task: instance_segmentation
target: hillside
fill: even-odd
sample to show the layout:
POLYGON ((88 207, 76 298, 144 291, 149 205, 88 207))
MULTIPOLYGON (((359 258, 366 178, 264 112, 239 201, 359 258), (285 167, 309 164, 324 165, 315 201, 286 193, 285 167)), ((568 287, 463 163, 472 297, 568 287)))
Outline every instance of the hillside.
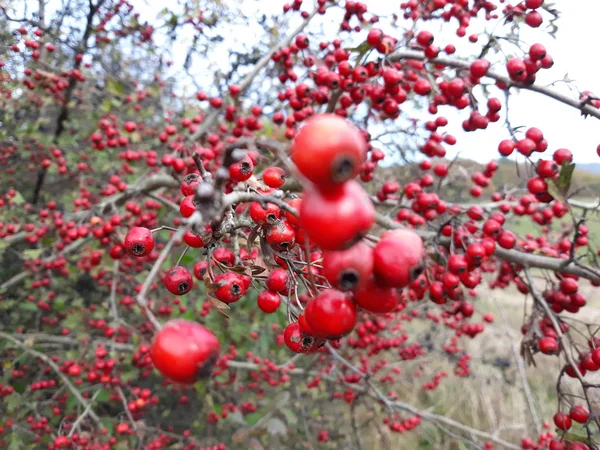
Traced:
MULTIPOLYGON (((469 190, 473 183, 470 178, 474 173, 484 171, 485 166, 469 159, 458 159, 451 168, 448 183, 444 185, 444 195, 447 200, 455 202, 473 200, 469 195, 469 190)), ((531 175, 531 167, 523 164, 517 164, 513 161, 504 160, 497 160, 499 167, 491 181, 490 186, 484 190, 482 197, 488 198, 491 193, 520 186, 524 187, 527 180, 531 175)), ((576 166, 572 181, 571 192, 577 191, 577 195, 581 197, 589 197, 600 196, 600 164, 582 164, 581 167, 576 166)), ((403 184, 424 173, 416 163, 379 168, 376 173, 376 183, 372 186, 374 190, 380 187, 384 181, 395 180, 403 184)), ((435 160, 434 164, 441 162, 451 163, 446 160, 435 160)))

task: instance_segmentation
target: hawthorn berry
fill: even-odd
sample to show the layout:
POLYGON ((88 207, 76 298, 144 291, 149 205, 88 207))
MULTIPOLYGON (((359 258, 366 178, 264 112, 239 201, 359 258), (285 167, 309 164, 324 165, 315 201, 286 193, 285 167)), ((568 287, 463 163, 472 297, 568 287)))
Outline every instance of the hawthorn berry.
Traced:
POLYGON ((146 256, 153 250, 155 243, 151 230, 144 227, 133 227, 127 234, 124 241, 124 246, 127 253, 132 256, 139 257, 146 256))
POLYGON ((357 128, 345 119, 333 114, 324 114, 315 116, 308 120, 297 134, 290 149, 291 158, 300 172, 320 189, 330 189, 355 177, 366 158, 367 146, 365 139, 357 128))
POLYGON ((423 270, 424 247, 421 237, 412 230, 404 229, 398 229, 383 233, 380 240, 375 247, 373 251, 373 269, 375 276, 379 282, 388 287, 402 288, 406 286, 418 276, 423 270))
POLYGON ((323 291, 309 301, 305 308, 304 314, 307 322, 314 336, 320 338, 334 340, 338 339, 349 333, 353 330, 356 323, 357 317, 356 305, 352 299, 344 293, 335 289, 328 289, 323 291))
POLYGON ((212 371, 212 367, 217 360, 220 352, 219 342, 214 334, 200 323, 182 320, 170 320, 156 334, 150 347, 150 355, 153 364, 162 375, 176 382, 187 384, 192 384, 200 379, 208 377, 212 371))

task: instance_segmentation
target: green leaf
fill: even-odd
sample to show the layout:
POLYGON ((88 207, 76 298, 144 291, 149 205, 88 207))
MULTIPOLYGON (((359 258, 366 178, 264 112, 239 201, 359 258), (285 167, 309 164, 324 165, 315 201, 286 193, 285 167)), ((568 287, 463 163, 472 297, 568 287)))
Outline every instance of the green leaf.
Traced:
POLYGON ((183 257, 181 260, 180 265, 184 265, 183 266, 191 264, 195 261, 194 257, 191 255, 187 254, 183 256, 183 257))
POLYGON ((107 89, 109 93, 113 95, 118 96, 122 95, 124 92, 124 85, 120 82, 110 79, 109 78, 107 85, 107 89))
POLYGON ((296 413, 295 415, 294 411, 288 408, 281 408, 281 413, 285 416, 286 420, 289 425, 295 425, 298 423, 298 419, 296 413))
POLYGON ((23 256, 24 254, 25 259, 34 259, 39 258, 41 254, 44 250, 40 248, 41 249, 28 249, 23 251, 23 256))
POLYGON ((108 391, 104 390, 103 390, 97 395, 96 400, 96 402, 100 403, 101 402, 108 402, 110 398, 110 395, 108 391))
POLYGON ((569 190, 572 178, 576 164, 572 163, 566 162, 562 165, 559 176, 555 183, 557 187, 564 197, 566 196, 569 190))
POLYGON ((29 302, 20 302, 19 304, 19 308, 22 310, 27 311, 31 311, 33 312, 38 310, 37 306, 35 303, 29 302))
POLYGON ((246 414, 244 418, 245 422, 249 425, 253 425, 257 423, 263 416, 265 414, 263 414, 259 412, 253 412, 255 413, 246 414))
POLYGON ((11 436, 10 442, 7 448, 7 450, 21 450, 22 448, 22 442, 17 433, 12 433, 11 436))
POLYGON ((55 299, 55 300, 53 304, 53 309, 58 312, 64 312, 67 308, 66 302, 66 298, 61 296, 60 296, 55 299))
POLYGON ((66 401, 65 405, 66 407, 66 411, 69 411, 75 408, 79 403, 77 399, 72 395, 69 395, 69 396, 66 401))
POLYGON ((17 191, 15 195, 12 199, 12 203, 13 201, 16 205, 20 205, 26 202, 25 201, 25 200, 21 193, 17 191))

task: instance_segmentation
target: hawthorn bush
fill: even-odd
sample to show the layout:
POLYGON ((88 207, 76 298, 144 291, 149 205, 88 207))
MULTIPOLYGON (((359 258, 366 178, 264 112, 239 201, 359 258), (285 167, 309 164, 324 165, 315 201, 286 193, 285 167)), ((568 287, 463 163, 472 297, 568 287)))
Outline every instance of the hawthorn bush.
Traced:
POLYGON ((1 62, 0 323, 0 447, 10 449, 161 449, 364 448, 364 434, 376 429, 381 437, 376 448, 404 448, 406 436, 433 426, 446 436, 436 448, 420 440, 421 448, 595 449, 599 429, 593 372, 600 370, 599 328, 586 315, 586 305, 600 284, 600 269, 590 227, 599 205, 581 200, 584 189, 572 187, 573 155, 567 148, 554 149, 539 127, 512 127, 506 109, 510 96, 526 89, 555 100, 591 119, 600 119, 600 100, 587 90, 575 95, 536 83, 536 73, 552 69, 552 49, 520 39, 522 29, 553 32, 558 12, 541 0, 411 0, 400 3, 393 15, 378 17, 366 1, 293 0, 274 16, 246 15, 243 3, 185 1, 160 11, 154 23, 145 22, 127 0, 38 1, 26 6, 12 1, 0 9, 1 62), (511 289, 522 294, 524 309, 518 366, 551 360, 557 400, 554 411, 537 411, 526 376, 520 375, 531 416, 520 432, 479 430, 407 401, 402 379, 416 379, 421 399, 451 378, 476 376, 467 347, 470 339, 480 339, 495 318, 477 308, 490 289, 511 289), (506 139, 488 144, 489 164, 472 174, 445 153, 462 138, 444 130, 457 120, 466 134, 505 126, 506 139), (233 24, 260 27, 265 33, 246 53, 222 47, 233 24), (489 193, 501 157, 516 157, 519 184, 489 193), (535 224, 528 233, 510 231, 516 220, 535 224), (473 24, 490 25, 488 33, 470 33, 473 24), (196 63, 204 67, 203 77, 191 73, 196 63), (186 53, 180 68, 171 57, 186 53), (418 370, 400 368, 414 361, 418 370), (427 31, 441 24, 440 34, 427 31))

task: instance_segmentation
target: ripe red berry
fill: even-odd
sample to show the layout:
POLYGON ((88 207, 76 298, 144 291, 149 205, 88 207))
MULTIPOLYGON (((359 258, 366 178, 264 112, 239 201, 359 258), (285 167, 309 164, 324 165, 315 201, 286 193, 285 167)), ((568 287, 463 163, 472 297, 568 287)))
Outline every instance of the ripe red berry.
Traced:
POLYGON ((580 405, 574 405, 571 409, 569 414, 570 418, 576 422, 583 424, 587 422, 589 417, 589 411, 584 407, 580 405))
POLYGON ((517 58, 513 58, 508 61, 506 65, 507 71, 510 77, 514 81, 522 81, 526 78, 527 74, 526 67, 522 59, 517 58))
POLYGON ((285 183, 286 179, 285 171, 278 167, 269 167, 264 171, 263 176, 263 182, 269 187, 276 189, 281 187, 285 183))
POLYGON ((189 229, 184 235, 183 239, 186 244, 193 248, 200 248, 204 247, 211 241, 212 237, 212 230, 208 224, 204 230, 199 232, 194 229, 189 229))
POLYGON ((165 286, 169 292, 175 295, 185 295, 192 289, 194 284, 192 276, 188 270, 181 266, 175 266, 166 273, 164 280, 165 286))
POLYGON ((570 417, 566 414, 561 412, 557 412, 553 417, 553 420, 555 424, 560 430, 565 431, 566 431, 571 428, 572 422, 570 417))
POLYGON ((234 163, 229 166, 229 175, 231 180, 235 182, 240 182, 248 180, 253 174, 254 169, 254 165, 250 157, 246 154, 240 161, 234 163))
POLYGON ((280 269, 275 270, 271 271, 267 279, 266 284, 268 289, 275 292, 286 295, 288 294, 289 286, 289 277, 288 273, 284 270, 280 269))
POLYGON ((361 282, 356 289, 354 293, 354 298, 358 306, 359 306, 369 312, 378 314, 391 312, 395 310, 399 301, 398 291, 394 288, 381 286, 376 281, 374 277, 370 277, 365 281, 361 282))
POLYGON ((151 230, 143 227, 133 227, 127 234, 124 241, 124 246, 127 253, 132 256, 139 257, 145 256, 153 250, 155 243, 151 230))
POLYGON ((137 127, 136 123, 132 121, 129 121, 124 124, 124 126, 125 130, 130 133, 134 132, 135 131, 137 127))
POLYGON ((401 288, 406 286, 420 274, 423 270, 424 247, 421 237, 411 230, 405 229, 398 229, 384 233, 373 251, 374 265, 374 273, 378 282, 390 287, 401 288))
POLYGON ((249 209, 249 215, 252 220, 258 224, 262 225, 271 224, 275 224, 280 216, 280 210, 278 206, 272 203, 268 203, 264 206, 259 202, 251 202, 249 209))
POLYGON ((546 55, 546 50, 545 48, 542 44, 536 43, 529 48, 529 55, 532 61, 538 61, 543 59, 546 55))
POLYGON ((268 290, 263 290, 258 294, 257 299, 257 304, 259 308, 264 312, 269 314, 273 313, 277 310, 281 303, 281 299, 278 293, 268 290))
POLYGON ((481 78, 486 75, 488 70, 490 66, 490 62, 484 59, 479 59, 472 62, 470 66, 470 73, 473 78, 477 79, 481 78))
POLYGON ((190 195, 188 196, 183 198, 181 201, 179 208, 180 214, 185 218, 191 217, 195 210, 196 210, 196 206, 194 202, 194 195, 190 195))
POLYGON ((499 145, 498 150, 500 154, 506 157, 510 156, 514 150, 515 146, 515 142, 511 139, 507 139, 502 141, 501 141, 499 145))
POLYGON ((357 175, 366 157, 367 145, 364 137, 356 127, 346 120, 334 114, 325 114, 315 116, 308 120, 298 133, 290 149, 292 159, 300 172, 320 189, 328 189, 353 178, 357 175))
POLYGON ((322 292, 308 302, 304 312, 305 317, 308 324, 315 337, 334 340, 338 339, 352 331, 356 323, 357 317, 356 306, 353 300, 344 293, 335 289, 329 289, 322 292))
POLYGON ((426 47, 431 45, 434 41, 434 37, 432 33, 428 31, 424 30, 418 33, 416 38, 419 45, 423 46, 421 47, 426 47))
POLYGON ((295 245, 296 235, 295 229, 285 220, 279 220, 268 228, 266 232, 266 239, 268 244, 277 251, 282 252, 288 251, 295 245))
POLYGON ((299 222, 300 227, 306 234, 312 243, 316 244, 324 250, 340 250, 350 247, 364 236, 372 226, 375 214, 373 205, 369 197, 360 185, 354 181, 350 181, 327 193, 322 193, 314 189, 307 188, 300 207, 299 222))
POLYGON ((558 164, 554 161, 550 160, 539 160, 536 169, 536 171, 540 177, 549 178, 553 177, 558 174, 559 168, 558 164))
POLYGON ((541 352, 548 355, 553 354, 558 354, 559 348, 558 341, 553 337, 547 336, 540 339, 538 343, 538 347, 541 352))
POLYGON ((322 275, 328 280, 332 287, 344 291, 352 291, 362 282, 366 281, 372 274, 373 268, 373 252, 370 246, 361 241, 356 244, 347 250, 335 251, 323 251, 322 275))
POLYGON ((306 336, 301 330, 298 322, 292 322, 285 328, 284 333, 284 341, 287 347, 292 351, 296 353, 304 353, 310 350, 313 344, 314 340, 311 336, 306 336))
POLYGON ((214 334, 202 325, 195 322, 180 320, 173 320, 166 323, 154 338, 150 348, 150 356, 154 365, 161 374, 170 379, 180 383, 191 384, 202 378, 207 378, 210 374, 220 352, 219 342, 214 334))
POLYGON ((516 238, 514 234, 510 231, 505 230, 500 232, 500 234, 498 238, 498 245, 503 248, 507 249, 511 249, 515 246, 516 242, 516 238))
POLYGON ((572 162, 573 156, 571 151, 567 149, 562 148, 557 150, 553 153, 553 158, 555 162, 559 165, 561 165, 566 162, 572 162))
POLYGON ((218 289, 214 292, 214 296, 219 300, 225 303, 233 303, 238 301, 245 293, 249 285, 247 285, 241 275, 233 272, 229 272, 215 276, 214 283, 218 289))

